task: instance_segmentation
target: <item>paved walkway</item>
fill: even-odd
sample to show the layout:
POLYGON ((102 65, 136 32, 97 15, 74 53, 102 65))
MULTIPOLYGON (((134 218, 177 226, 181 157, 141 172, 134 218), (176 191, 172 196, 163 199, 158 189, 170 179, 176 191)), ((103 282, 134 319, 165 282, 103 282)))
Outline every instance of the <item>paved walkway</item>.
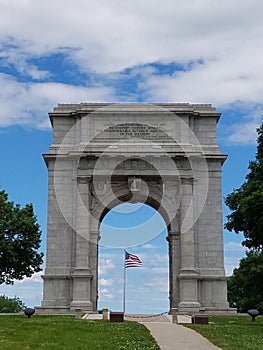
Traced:
MULTIPOLYGON (((132 314, 134 315, 125 315, 125 320, 136 321, 145 325, 150 331, 152 335, 156 340, 161 350, 222 350, 214 345, 205 338, 198 333, 191 329, 185 327, 179 324, 172 324, 172 315, 141 315, 143 314, 138 315, 132 314)), ((178 323, 191 323, 191 316, 185 315, 178 315, 178 323)), ((103 315, 99 314, 88 314, 83 317, 86 319, 101 319, 103 315)))
POLYGON ((141 322, 149 329, 152 335, 156 340, 161 350, 222 350, 215 346, 206 339, 196 332, 192 330, 181 325, 171 323, 161 322, 141 322))

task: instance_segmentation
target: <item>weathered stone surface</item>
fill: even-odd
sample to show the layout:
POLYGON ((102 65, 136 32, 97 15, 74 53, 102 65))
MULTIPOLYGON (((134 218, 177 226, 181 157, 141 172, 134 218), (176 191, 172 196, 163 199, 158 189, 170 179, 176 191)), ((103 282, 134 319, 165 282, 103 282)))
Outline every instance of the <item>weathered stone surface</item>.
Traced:
POLYGON ((49 182, 48 197, 48 222, 46 268, 44 278, 44 290, 42 306, 37 311, 44 313, 74 313, 77 308, 84 312, 97 311, 98 262, 97 245, 100 235, 100 224, 106 214, 110 209, 124 201, 147 203, 160 212, 168 228, 170 288, 169 296, 171 308, 178 308, 179 313, 197 313, 200 308, 208 313, 224 313, 234 311, 229 308, 226 295, 226 281, 224 269, 223 253, 221 193, 221 166, 227 156, 222 155, 216 142, 216 125, 220 115, 211 105, 174 104, 97 104, 82 103, 73 105, 58 105, 50 115, 53 128, 53 143, 50 147, 50 153, 44 156, 48 169, 49 182))

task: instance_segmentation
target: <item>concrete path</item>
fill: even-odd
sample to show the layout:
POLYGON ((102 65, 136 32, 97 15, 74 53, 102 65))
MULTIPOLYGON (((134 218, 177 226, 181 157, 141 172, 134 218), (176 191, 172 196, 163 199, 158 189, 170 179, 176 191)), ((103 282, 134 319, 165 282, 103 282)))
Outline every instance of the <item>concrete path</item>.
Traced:
MULTIPOLYGON (((215 346, 205 338, 198 333, 194 331, 179 324, 172 323, 172 315, 144 315, 140 314, 136 315, 134 314, 132 315, 125 315, 125 320, 134 321, 144 324, 150 331, 152 335, 156 340, 161 350, 222 350, 215 346)), ((178 315, 178 323, 191 323, 191 316, 185 315, 178 315)), ((88 320, 93 319, 102 319, 102 314, 86 314, 83 318, 88 320)))
POLYGON ((149 329, 152 335, 156 340, 161 350, 222 350, 215 346, 206 339, 196 332, 192 330, 181 325, 163 322, 141 322, 149 329))

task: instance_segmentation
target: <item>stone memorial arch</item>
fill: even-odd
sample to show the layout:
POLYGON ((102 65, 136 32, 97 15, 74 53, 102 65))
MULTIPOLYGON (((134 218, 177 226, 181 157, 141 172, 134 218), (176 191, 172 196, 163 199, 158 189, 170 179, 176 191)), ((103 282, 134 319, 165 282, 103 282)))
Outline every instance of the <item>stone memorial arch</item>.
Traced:
POLYGON ((45 154, 44 158, 48 169, 48 217, 46 267, 44 275, 44 290, 42 304, 38 311, 44 313, 63 313, 74 312, 79 308, 86 312, 97 311, 98 268, 98 243, 100 239, 100 225, 106 213, 119 204, 125 202, 140 202, 148 204, 157 210, 163 218, 168 229, 169 259, 169 290, 170 308, 177 307, 179 312, 194 313, 204 309, 206 313, 218 314, 232 312, 227 301, 226 280, 224 268, 222 222, 221 167, 226 158, 220 151, 216 141, 216 127, 220 114, 210 104, 102 104, 82 103, 80 104, 60 104, 49 114, 53 129, 53 140, 49 154, 45 154))

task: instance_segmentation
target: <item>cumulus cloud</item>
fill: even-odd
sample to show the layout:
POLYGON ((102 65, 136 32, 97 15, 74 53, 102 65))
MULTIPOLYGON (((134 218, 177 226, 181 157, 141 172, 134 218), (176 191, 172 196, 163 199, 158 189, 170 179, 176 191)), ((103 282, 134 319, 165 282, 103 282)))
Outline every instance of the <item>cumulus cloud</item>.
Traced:
POLYGON ((174 60, 181 62, 202 58, 213 58, 219 55, 222 50, 234 52, 241 47, 251 45, 251 39, 254 44, 260 40, 262 31, 260 14, 263 6, 259 0, 245 1, 231 1, 191 0, 184 3, 178 1, 166 0, 161 3, 155 0, 121 2, 117 0, 103 0, 99 2, 80 0, 73 3, 68 0, 63 1, 63 11, 61 11, 61 1, 55 0, 42 2, 33 0, 19 3, 15 5, 7 0, 1 0, 1 6, 0 29, 2 37, 14 37, 21 46, 25 54, 42 55, 65 48, 75 48, 71 56, 84 67, 102 72, 119 71, 125 68, 139 64, 156 61, 168 62, 174 60))
POLYGON ((92 88, 76 86, 59 83, 34 83, 18 82, 8 74, 0 74, 0 87, 2 87, 0 98, 1 109, 0 110, 0 127, 6 127, 12 125, 18 124, 31 127, 36 127, 42 129, 50 128, 49 120, 47 114, 59 102, 74 103, 79 103, 83 101, 90 100, 96 102, 109 100, 112 92, 109 88, 100 87, 92 88))
POLYGON ((231 276, 233 272, 233 270, 239 266, 240 258, 241 260, 244 256, 245 258, 245 253, 247 250, 247 248, 243 246, 240 242, 230 241, 226 243, 225 244, 225 268, 226 274, 227 276, 231 276))
POLYGON ((151 288, 151 290, 157 291, 165 293, 168 293, 168 288, 169 290, 168 283, 168 276, 164 276, 160 275, 152 278, 144 283, 145 286, 151 288))
POLYGON ((149 251, 144 253, 140 254, 140 256, 145 265, 146 266, 152 268, 150 269, 162 268, 166 268, 168 265, 168 254, 161 254, 156 251, 158 249, 150 249, 149 251))
POLYGON ((231 276, 232 274, 234 269, 238 267, 239 265, 240 259, 243 257, 236 257, 226 256, 225 259, 225 270, 226 276, 231 276))
POLYGON ((148 243, 143 245, 142 244, 142 249, 157 249, 155 248, 157 247, 152 244, 148 243))
MULTIPOLYGON (((165 0, 161 2, 156 0, 134 1, 104 0, 97 2, 89 0, 63 1, 63 9, 59 0, 45 1, 35 0, 21 1, 15 4, 7 0, 0 0, 1 9, 0 18, 0 63, 7 74, 1 75, 0 87, 3 94, 0 99, 1 105, 0 126, 19 124, 43 128, 48 127, 47 113, 59 102, 75 103, 92 101, 139 101, 212 103, 221 108, 226 108, 242 102, 252 105, 260 105, 263 91, 263 63, 261 45, 263 33, 262 16, 263 4, 260 0, 242 1, 191 0, 184 2, 177 0, 165 0), (77 69, 72 74, 82 74, 86 83, 81 86, 74 86, 70 83, 63 84, 42 64, 44 59, 52 58, 63 54, 63 64, 73 63, 77 69), (158 64, 163 66, 164 70, 155 69, 158 64)), ((238 143, 252 142, 258 120, 250 116, 248 120, 242 119, 229 136, 231 142, 238 143), (244 134, 244 124, 249 133, 244 134)))
POLYGON ((112 286, 113 282, 113 280, 111 279, 107 279, 101 278, 99 281, 99 285, 103 287, 107 287, 112 286))
POLYGON ((109 299, 113 299, 114 297, 112 293, 111 294, 107 288, 105 288, 99 291, 99 298, 101 299, 100 301, 106 300, 109 299))
POLYGON ((114 260, 108 259, 100 259, 98 269, 98 274, 101 275, 106 275, 109 271, 110 270, 114 269, 115 265, 113 261, 114 260))
POLYGON ((33 275, 31 278, 26 278, 20 281, 15 281, 13 285, 0 285, 0 295, 5 295, 11 298, 18 297, 27 305, 25 306, 33 307, 39 305, 42 299, 43 287, 41 275, 43 274, 43 271, 33 275))
POLYGON ((35 283, 42 283, 43 281, 44 280, 40 277, 43 275, 43 271, 39 271, 41 272, 38 272, 34 274, 30 277, 26 277, 22 280, 17 280, 16 282, 17 284, 32 283, 32 282, 35 283))
POLYGON ((181 71, 177 71, 170 75, 163 75, 155 74, 149 75, 143 84, 144 88, 148 91, 150 100, 157 100, 165 102, 174 100, 195 103, 205 103, 209 102, 215 105, 219 105, 223 107, 241 101, 245 101, 248 103, 258 103, 263 92, 263 88, 261 83, 263 76, 263 67, 261 61, 262 57, 260 52, 255 52, 256 58, 253 58, 255 67, 254 72, 246 67, 247 62, 252 58, 241 52, 237 58, 232 52, 210 60, 210 59, 198 62, 188 69, 181 71), (235 68, 230 64, 235 60, 235 68))
POLYGON ((111 290, 108 288, 112 287, 113 283, 113 279, 109 279, 101 278, 99 280, 99 285, 98 289, 99 297, 100 302, 106 300, 108 300, 113 299, 114 295, 113 295, 111 290))
POLYGON ((240 253, 240 252, 245 253, 245 251, 248 249, 241 245, 243 244, 240 243, 231 241, 225 244, 225 250, 228 252, 235 253, 237 253, 235 252, 240 253))
POLYGON ((253 112, 248 114, 247 118, 241 123, 235 123, 231 125, 230 129, 230 133, 228 138, 229 142, 237 144, 254 144, 258 137, 257 130, 257 128, 261 125, 262 121, 262 110, 259 110, 259 108, 255 108, 253 112))

